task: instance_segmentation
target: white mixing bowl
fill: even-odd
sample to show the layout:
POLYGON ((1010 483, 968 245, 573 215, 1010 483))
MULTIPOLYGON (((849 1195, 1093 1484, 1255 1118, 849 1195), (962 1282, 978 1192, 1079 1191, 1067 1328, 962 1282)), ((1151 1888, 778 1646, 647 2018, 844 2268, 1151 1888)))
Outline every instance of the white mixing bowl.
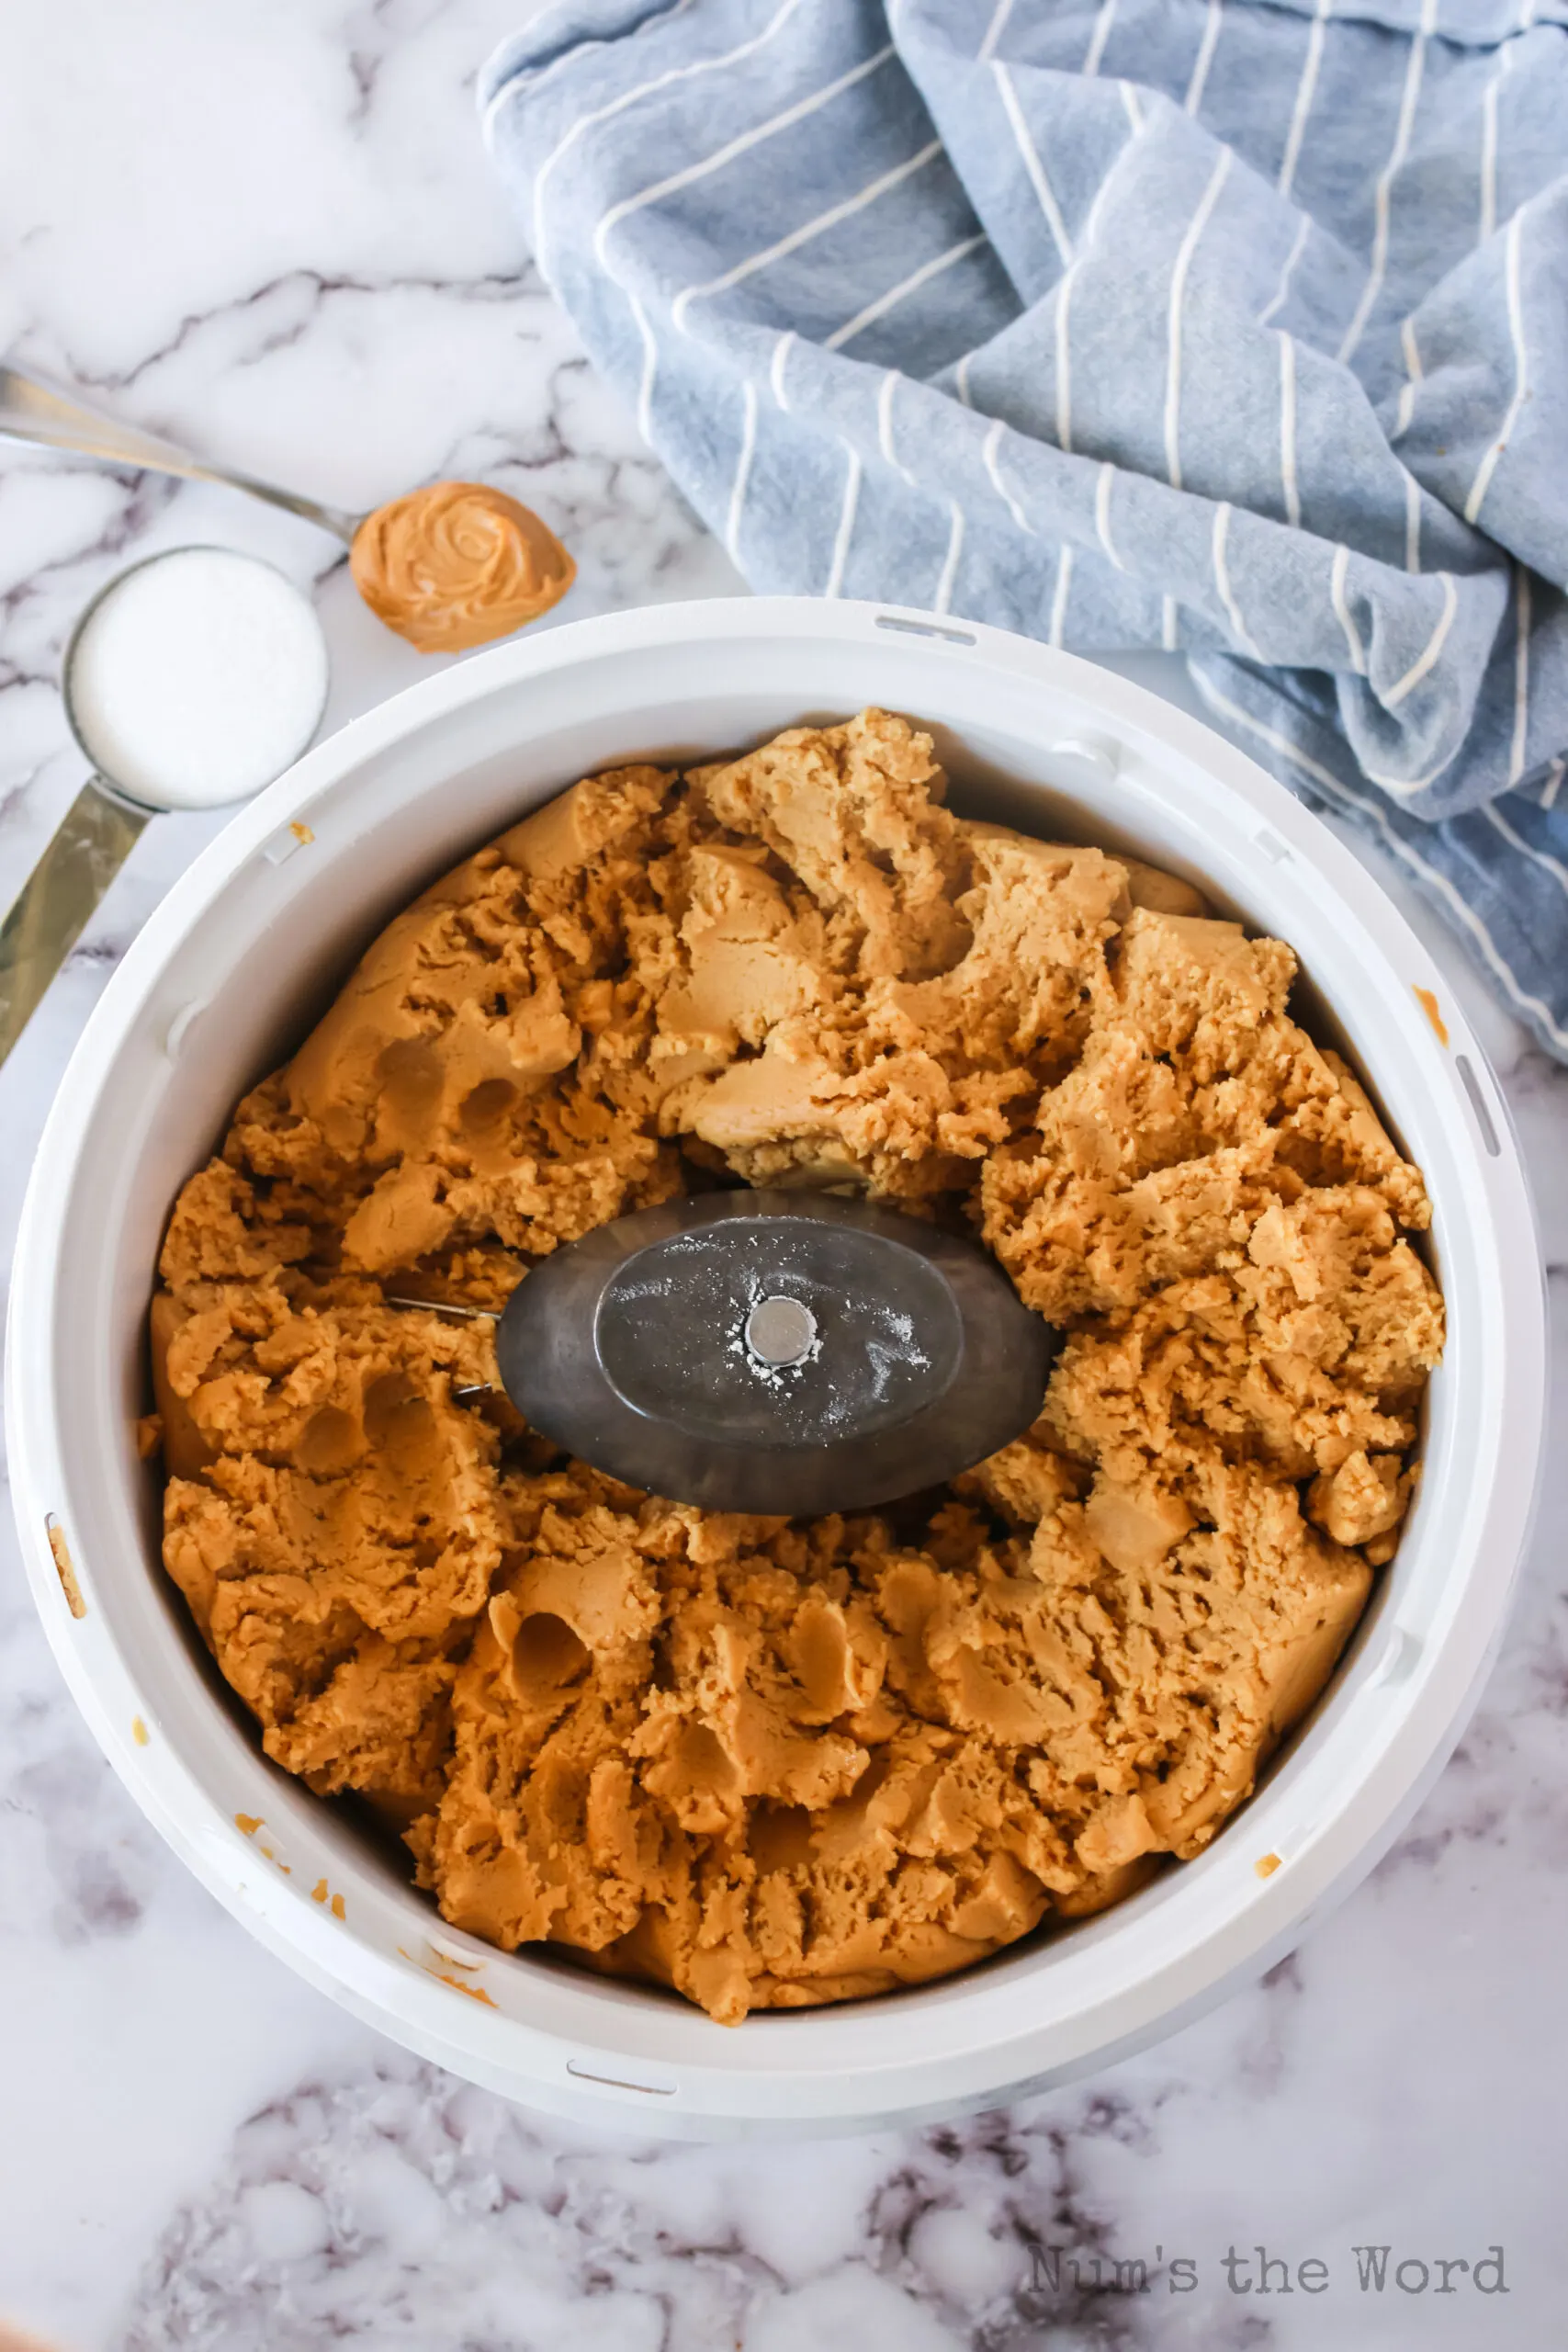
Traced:
POLYGON ((1498 1637, 1531 1512, 1545 1393, 1542 1292, 1529 1193, 1498 1089, 1438 970, 1367 874, 1322 826, 1228 743, 1148 694, 1088 663, 998 632, 870 606, 778 599, 662 606, 587 622, 492 651, 411 689, 324 742, 229 825, 152 916, 104 995, 67 1072, 40 1146, 18 1244, 7 1358, 12 1478, 35 1595, 62 1670, 104 1749, 143 1810, 209 1888, 271 1949, 354 2011, 449 2069, 536 2106, 674 2135, 808 2132, 919 2115, 1065 2079, 1154 2039, 1283 1954, 1316 1909, 1358 1881, 1389 1845, 1457 1738, 1498 1637), (378 928, 435 874, 583 773, 632 757, 707 756, 875 702, 931 725, 963 808, 1135 851, 1190 876, 1250 924, 1292 943, 1316 993, 1313 1020, 1350 1052, 1432 1193, 1432 1256, 1448 1300, 1448 1355, 1429 1386, 1423 1482, 1403 1541, 1330 1690, 1247 1807, 1206 1852, 1121 1906, 921 1990, 720 2028, 671 1995, 599 1980, 541 1951, 510 1958, 451 1928, 338 1811, 271 1766, 220 1684, 159 1562, 159 1479, 137 1461, 132 1423, 145 1407, 144 1319, 163 1227, 181 1182, 209 1155, 242 1090, 288 1054, 378 928))

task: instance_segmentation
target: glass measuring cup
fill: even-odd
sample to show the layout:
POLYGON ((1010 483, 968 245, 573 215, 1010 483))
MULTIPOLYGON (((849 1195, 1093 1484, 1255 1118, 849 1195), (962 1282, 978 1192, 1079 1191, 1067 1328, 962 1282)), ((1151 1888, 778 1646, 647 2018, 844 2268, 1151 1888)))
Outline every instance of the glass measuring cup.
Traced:
POLYGON ((236 805, 260 791, 304 752, 320 725, 330 679, 325 642, 311 604, 274 565, 221 547, 188 546, 150 556, 111 578, 82 612, 66 647, 61 675, 67 723, 93 770, 0 925, 0 1058, 3 1062, 149 820, 163 811, 209 809, 236 805))

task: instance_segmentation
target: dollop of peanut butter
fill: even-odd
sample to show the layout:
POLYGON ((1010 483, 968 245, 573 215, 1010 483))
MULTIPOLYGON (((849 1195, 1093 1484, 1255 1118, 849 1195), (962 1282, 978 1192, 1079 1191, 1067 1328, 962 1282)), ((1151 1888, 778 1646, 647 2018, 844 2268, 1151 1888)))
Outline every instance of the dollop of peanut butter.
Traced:
POLYGON ((487 485, 448 480, 379 506, 360 526, 350 550, 352 573, 364 600, 383 622, 423 652, 458 652, 505 636, 548 611, 566 593, 575 578, 575 563, 566 548, 536 514, 506 493, 487 485))

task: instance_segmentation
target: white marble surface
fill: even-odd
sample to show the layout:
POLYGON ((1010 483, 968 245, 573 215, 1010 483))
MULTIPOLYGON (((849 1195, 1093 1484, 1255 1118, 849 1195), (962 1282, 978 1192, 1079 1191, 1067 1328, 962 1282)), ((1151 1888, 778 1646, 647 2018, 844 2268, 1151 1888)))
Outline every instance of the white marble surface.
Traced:
MULTIPOLYGON (((1074 2347, 1557 2346, 1568 2329, 1562 1996, 1568 1923, 1568 1493, 1559 1455, 1506 1651, 1462 1748, 1397 1851, 1292 1960, 1200 2026, 1078 2087, 950 2129, 789 2148, 662 2148, 561 2130, 419 2066, 291 1977, 197 1889, 112 1781, 62 1688, 24 1593, 6 1514, 0 1569, 0 2320, 73 2348, 395 2346, 514 2352, 571 2341, 595 2352, 1074 2347), (1359 2290, 1351 2246, 1386 2242, 1401 2256, 1473 2261, 1502 2244, 1507 2292, 1359 2290), (1166 2264, 1148 2295, 1053 2291, 1030 2245, 1166 2264), (1223 2259, 1262 2244, 1327 2284, 1267 2292, 1223 2259), (1192 2291, 1169 2291, 1178 2256, 1196 2263, 1192 2291)), ((490 181, 470 116, 474 70, 529 0, 0 0, 8 62, 0 96, 1 340, 136 419, 349 506, 443 472, 481 473, 524 493, 574 545, 583 578, 564 616, 739 584, 588 368, 530 269, 490 181)), ((268 554, 317 590, 335 662, 334 722, 426 667, 360 611, 332 544, 232 497, 13 450, 0 459, 0 899, 8 899, 80 780, 53 684, 63 633, 87 594, 130 554, 207 537, 268 554)), ((0 1081, 0 1213, 10 1234, 36 1136, 64 1057, 118 954, 211 820, 166 819, 150 831, 0 1081)), ((1482 1014, 1531 1155, 1551 1264, 1568 1267, 1568 1087, 1488 1005, 1482 1014)))

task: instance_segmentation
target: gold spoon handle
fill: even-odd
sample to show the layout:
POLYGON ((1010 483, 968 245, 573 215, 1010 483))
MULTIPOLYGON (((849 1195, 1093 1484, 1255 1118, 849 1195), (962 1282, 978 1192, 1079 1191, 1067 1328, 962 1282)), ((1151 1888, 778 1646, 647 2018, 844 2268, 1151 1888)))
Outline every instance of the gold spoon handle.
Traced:
POLYGON ((101 414, 48 379, 7 362, 0 364, 0 435, 104 460, 184 478, 225 484, 302 517, 351 546, 361 518, 311 500, 235 469, 209 464, 160 437, 101 414))
POLYGON ((90 781, 80 792, 0 925, 0 1064, 5 1059, 148 821, 148 817, 90 781))

